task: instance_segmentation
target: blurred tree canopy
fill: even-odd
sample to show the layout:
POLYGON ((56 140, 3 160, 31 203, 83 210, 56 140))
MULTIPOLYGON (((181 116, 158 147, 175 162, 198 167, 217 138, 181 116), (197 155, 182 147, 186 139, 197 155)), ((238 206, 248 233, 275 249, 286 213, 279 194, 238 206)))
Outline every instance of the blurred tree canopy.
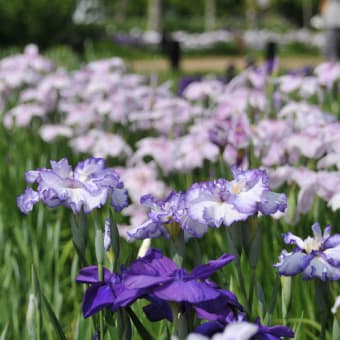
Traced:
POLYGON ((72 16, 78 0, 0 0, 0 44, 5 45, 22 45, 32 42, 36 42, 43 47, 58 43, 67 42, 72 30, 72 16))
MULTIPOLYGON (((98 37, 98 33, 103 34, 104 30, 96 30, 96 24, 90 25, 74 25, 72 17, 77 5, 82 0, 0 0, 0 45, 24 45, 33 41, 43 48, 56 44, 69 43, 85 36, 94 39, 98 37)), ((198 31, 204 28, 205 0, 162 0, 162 21, 164 29, 170 31, 182 29, 198 31)), ((147 15, 148 0, 96 0, 103 8, 106 15, 106 20, 115 30, 119 30, 130 27, 139 27, 144 30, 147 15)), ((301 26, 308 16, 317 12, 319 0, 269 0, 270 5, 265 11, 282 17, 296 25, 301 26)), ((246 14, 248 6, 256 6, 257 0, 216 0, 216 18, 219 23, 219 27, 231 27, 235 24, 237 29, 246 28, 246 14)))

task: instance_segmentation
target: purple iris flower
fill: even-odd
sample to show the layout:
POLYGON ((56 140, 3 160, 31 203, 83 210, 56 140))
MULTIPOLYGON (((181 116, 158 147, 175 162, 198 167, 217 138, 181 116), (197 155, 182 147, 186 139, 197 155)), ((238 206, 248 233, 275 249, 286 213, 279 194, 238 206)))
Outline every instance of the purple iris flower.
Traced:
POLYGON ((327 226, 322 234, 319 223, 315 223, 312 227, 314 237, 309 236, 304 240, 297 236, 296 236, 289 232, 283 235, 285 244, 295 244, 296 248, 291 252, 283 250, 279 258, 279 262, 274 265, 278 270, 280 275, 291 276, 301 273, 303 279, 311 279, 316 277, 324 281, 340 279, 340 234, 330 235, 331 226, 327 226))
POLYGON ((111 168, 105 168, 105 160, 100 158, 89 158, 82 162, 79 162, 74 171, 65 158, 59 161, 51 161, 51 169, 44 168, 25 172, 26 182, 32 184, 37 184, 36 191, 28 187, 25 192, 17 198, 17 203, 20 210, 26 214, 32 210, 34 204, 41 201, 49 207, 54 207, 62 205, 72 209, 73 213, 77 213, 83 208, 84 212, 87 213, 94 209, 103 205, 109 196, 111 199, 111 204, 118 212, 128 205, 128 195, 118 174, 111 168))
POLYGON ((219 291, 219 296, 213 300, 205 301, 198 303, 193 306, 196 312, 196 314, 200 319, 212 321, 219 321, 223 323, 226 318, 230 315, 234 315, 238 312, 243 312, 243 307, 238 301, 237 297, 231 292, 220 288, 214 283, 210 281, 206 281, 209 285, 219 291))
POLYGON ((170 236, 168 229, 169 225, 176 224, 183 229, 190 235, 196 237, 202 236, 207 230, 207 224, 201 224, 193 220, 188 214, 188 210, 185 206, 184 194, 181 192, 173 192, 164 200, 157 200, 150 194, 142 196, 141 200, 141 204, 150 209, 148 215, 149 219, 141 225, 129 230, 127 233, 130 239, 135 239, 142 240, 146 238, 156 238, 162 236, 169 238, 170 236))
POLYGON ((196 183, 186 192, 186 205, 188 208, 188 212, 192 219, 200 223, 205 223, 212 227, 219 227, 223 224, 229 226, 236 221, 246 220, 250 216, 255 215, 259 212, 266 215, 285 210, 287 205, 285 194, 280 194, 270 191, 269 183, 269 179, 265 171, 260 169, 250 170, 242 170, 232 166, 231 170, 234 178, 231 182, 224 179, 219 179, 212 182, 196 183))
POLYGON ((182 196, 182 193, 172 192, 164 201, 160 200, 156 200, 152 195, 148 194, 141 197, 141 204, 150 209, 150 211, 148 214, 149 219, 143 224, 132 229, 127 232, 129 238, 134 239, 142 240, 146 238, 154 238, 162 236, 169 238, 169 234, 166 228, 167 224, 174 222, 174 215, 176 211, 182 196))
POLYGON ((213 273, 233 260, 235 256, 226 254, 215 260, 209 261, 207 264, 199 265, 189 273, 185 270, 180 268, 170 259, 162 255, 160 250, 150 249, 144 257, 138 259, 127 268, 123 275, 124 286, 129 289, 149 289, 149 293, 153 294, 157 297, 165 301, 186 302, 193 304, 217 298, 220 294, 218 290, 211 286, 206 281, 213 273))
POLYGON ((149 292, 144 289, 126 289, 121 279, 121 276, 115 273, 111 273, 108 269, 104 268, 102 281, 98 280, 98 266, 90 266, 82 269, 76 279, 77 282, 89 284, 91 285, 86 291, 83 298, 82 308, 83 316, 86 318, 91 316, 106 308, 107 308, 114 312, 120 307, 125 307, 129 305, 139 298, 145 298, 150 301, 149 305, 142 308, 150 321, 158 321, 164 319, 172 320, 172 315, 170 307, 166 302, 158 298, 152 294, 146 294, 149 292))
MULTIPOLYGON (((232 329, 236 332, 242 331, 245 329, 250 328, 250 325, 253 325, 252 329, 251 336, 246 338, 252 340, 279 340, 285 337, 290 338, 294 337, 294 333, 289 327, 285 326, 278 325, 270 326, 262 326, 258 319, 253 324, 247 321, 244 314, 242 313, 237 314, 230 312, 223 321, 221 319, 216 321, 207 322, 202 324, 195 329, 195 333, 201 334, 210 337, 217 333, 226 332, 229 336, 228 328, 232 329), (240 327, 236 327, 237 324, 240 327)), ((228 339, 233 339, 230 337, 225 337, 228 339)))
POLYGON ((87 289, 83 298, 82 311, 85 318, 95 314, 103 309, 108 308, 112 311, 116 311, 120 307, 124 307, 130 304, 146 293, 142 290, 138 289, 126 289, 122 283, 121 277, 115 273, 111 273, 108 269, 104 268, 103 271, 103 279, 101 282, 98 278, 98 266, 90 266, 82 269, 76 279, 77 282, 90 284, 91 286, 87 289), (117 299, 119 296, 119 302, 117 299))

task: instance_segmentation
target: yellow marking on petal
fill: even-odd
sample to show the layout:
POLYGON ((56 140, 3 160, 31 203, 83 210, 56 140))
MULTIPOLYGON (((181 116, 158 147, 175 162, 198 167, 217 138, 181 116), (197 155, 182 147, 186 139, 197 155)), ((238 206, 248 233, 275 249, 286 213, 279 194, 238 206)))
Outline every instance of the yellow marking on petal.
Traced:
POLYGON ((245 184, 241 182, 242 183, 236 182, 234 182, 233 184, 232 182, 231 193, 237 195, 241 193, 245 188, 245 184))
POLYGON ((306 253, 311 253, 312 251, 319 250, 321 243, 321 242, 309 236, 304 240, 305 248, 306 253))

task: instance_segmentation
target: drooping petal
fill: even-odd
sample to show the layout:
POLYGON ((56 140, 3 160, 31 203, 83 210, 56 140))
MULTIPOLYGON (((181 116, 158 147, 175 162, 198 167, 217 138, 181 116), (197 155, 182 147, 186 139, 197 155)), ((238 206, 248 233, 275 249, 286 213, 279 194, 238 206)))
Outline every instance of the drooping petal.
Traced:
POLYGON ((204 209, 204 219, 209 226, 220 227, 223 223, 225 226, 229 226, 233 223, 237 221, 243 221, 247 219, 251 214, 239 212, 233 205, 226 202, 220 203, 219 202, 215 204, 212 204, 204 209))
POLYGON ((143 240, 147 238, 157 238, 163 236, 167 238, 170 238, 169 234, 162 224, 151 221, 153 220, 148 220, 143 224, 141 225, 129 230, 127 233, 128 237, 132 239, 139 240, 143 240))
MULTIPOLYGON (((333 266, 340 267, 340 244, 336 246, 331 248, 329 248, 324 250, 323 253, 324 254, 327 261, 328 262, 333 266)), ((339 237, 340 239, 340 234, 339 237)))
POLYGON ((223 254, 222 256, 214 260, 209 260, 207 264, 200 265, 193 269, 193 271, 187 276, 194 279, 206 279, 208 278, 214 273, 221 268, 235 259, 235 255, 223 254))
POLYGON ((278 211, 284 212, 286 210, 287 206, 287 199, 285 194, 270 192, 272 191, 265 191, 262 196, 261 199, 262 200, 258 203, 258 207, 259 211, 265 215, 268 215, 276 213, 278 211))
POLYGON ((199 334, 209 336, 209 339, 211 339, 211 335, 212 337, 215 333, 223 331, 224 327, 225 327, 224 324, 221 323, 216 321, 212 321, 210 322, 206 322, 200 325, 195 329, 194 334, 199 334))
POLYGON ((340 278, 340 267, 336 267, 328 263, 326 259, 320 256, 317 256, 312 259, 308 265, 303 271, 303 279, 310 279, 316 277, 320 278, 322 281, 335 280, 339 280, 340 278))
POLYGON ((290 276, 295 275, 305 270, 309 263, 312 259, 314 255, 308 254, 308 255, 304 253, 301 252, 289 253, 287 251, 283 250, 279 259, 281 261, 273 266, 279 269, 278 270, 280 275, 290 276))
POLYGON ((34 205, 40 201, 40 198, 38 193, 30 188, 26 188, 24 193, 21 195, 17 197, 16 201, 19 208, 22 213, 27 214, 32 210, 34 205))
POLYGON ((128 193, 126 189, 122 188, 114 188, 112 192, 111 199, 111 204, 115 209, 115 210, 119 212, 120 211, 124 208, 128 206, 128 193))
POLYGON ((149 295, 147 298, 151 303, 143 308, 143 310, 149 320, 155 322, 155 321, 159 321, 165 319, 169 320, 171 322, 173 321, 173 317, 171 309, 168 303, 165 301, 153 295, 149 295))
POLYGON ((109 306, 113 306, 114 302, 114 296, 110 287, 107 285, 101 283, 97 283, 88 288, 85 293, 83 298, 82 311, 85 318, 90 316, 109 306))

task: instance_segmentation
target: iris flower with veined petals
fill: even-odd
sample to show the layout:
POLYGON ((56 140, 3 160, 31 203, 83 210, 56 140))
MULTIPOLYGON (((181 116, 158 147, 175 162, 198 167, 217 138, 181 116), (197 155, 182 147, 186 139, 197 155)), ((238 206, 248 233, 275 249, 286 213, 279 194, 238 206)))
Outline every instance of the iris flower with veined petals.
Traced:
POLYGON ((82 311, 85 318, 95 314, 103 309, 108 308, 112 311, 116 311, 120 307, 125 307, 140 297, 144 295, 145 291, 138 289, 126 289, 122 283, 121 277, 117 273, 112 273, 106 268, 103 269, 103 280, 98 279, 98 266, 90 266, 82 269, 76 279, 77 282, 82 283, 90 284, 90 287, 86 291, 83 298, 82 311), (119 296, 119 302, 117 299, 119 296))
POLYGON ((199 265, 189 273, 186 270, 178 268, 176 264, 170 259, 162 255, 160 251, 151 248, 143 258, 139 258, 127 268, 123 275, 123 281, 126 288, 131 289, 149 289, 149 293, 153 294, 160 299, 168 301, 196 303, 217 298, 221 294, 218 290, 205 282, 213 273, 233 260, 235 256, 226 254, 215 260, 209 261, 207 264, 199 265))
POLYGON ((104 159, 98 158, 89 158, 82 162, 78 163, 74 171, 68 162, 65 158, 57 162, 51 160, 51 169, 44 168, 36 170, 28 171, 25 176, 27 182, 32 184, 37 183, 37 191, 31 189, 27 190, 17 198, 17 203, 21 211, 26 214, 32 210, 34 204, 41 201, 49 207, 54 207, 62 205, 72 209, 74 213, 78 213, 83 207, 84 212, 87 213, 94 209, 103 205, 109 196, 111 197, 111 205, 118 211, 127 206, 128 202, 127 192, 124 188, 119 176, 112 168, 105 168, 105 163, 104 159))
POLYGON ((164 200, 157 200, 150 194, 142 196, 141 203, 150 210, 148 214, 149 219, 141 225, 138 226, 131 229, 127 232, 129 239, 135 239, 142 240, 146 238, 156 238, 162 236, 169 238, 170 236, 166 227, 170 224, 175 223, 189 235, 195 237, 201 237, 207 230, 207 224, 201 224, 193 220, 188 214, 188 212, 184 202, 184 194, 181 192, 173 192, 164 200))
POLYGON ((265 171, 260 169, 250 170, 242 170, 235 167, 231 168, 234 178, 232 181, 221 179, 212 182, 196 183, 186 192, 186 205, 188 208, 188 212, 191 217, 198 222, 207 224, 212 227, 219 227, 223 224, 229 227, 233 222, 245 220, 250 216, 260 212, 265 215, 274 213, 277 211, 284 211, 286 207, 286 198, 284 194, 278 194, 270 191, 268 177, 265 171))
POLYGON ((245 315, 242 313, 237 314, 230 312, 225 318, 224 320, 212 321, 202 324, 195 329, 195 333, 212 337, 212 339, 222 339, 259 340, 279 340, 285 337, 291 338, 294 337, 294 332, 289 327, 280 325, 266 326, 262 326, 258 319, 253 323, 247 322, 245 315), (229 337, 218 336, 220 332, 224 332, 229 337), (244 334, 245 337, 237 337, 235 334, 244 334), (234 332, 234 338, 232 336, 232 332, 234 332), (251 329, 253 331, 248 333, 251 329), (248 337, 246 337, 247 333, 248 337))
POLYGON ((278 270, 280 275, 291 276, 301 273, 304 280, 305 279, 311 279, 316 277, 324 281, 340 279, 340 234, 330 235, 331 226, 327 226, 322 234, 319 224, 317 222, 312 226, 314 237, 310 237, 310 236, 303 240, 301 238, 290 233, 284 234, 284 240, 286 244, 295 244, 296 248, 290 253, 285 250, 283 250, 279 258, 279 262, 274 265, 278 270))

